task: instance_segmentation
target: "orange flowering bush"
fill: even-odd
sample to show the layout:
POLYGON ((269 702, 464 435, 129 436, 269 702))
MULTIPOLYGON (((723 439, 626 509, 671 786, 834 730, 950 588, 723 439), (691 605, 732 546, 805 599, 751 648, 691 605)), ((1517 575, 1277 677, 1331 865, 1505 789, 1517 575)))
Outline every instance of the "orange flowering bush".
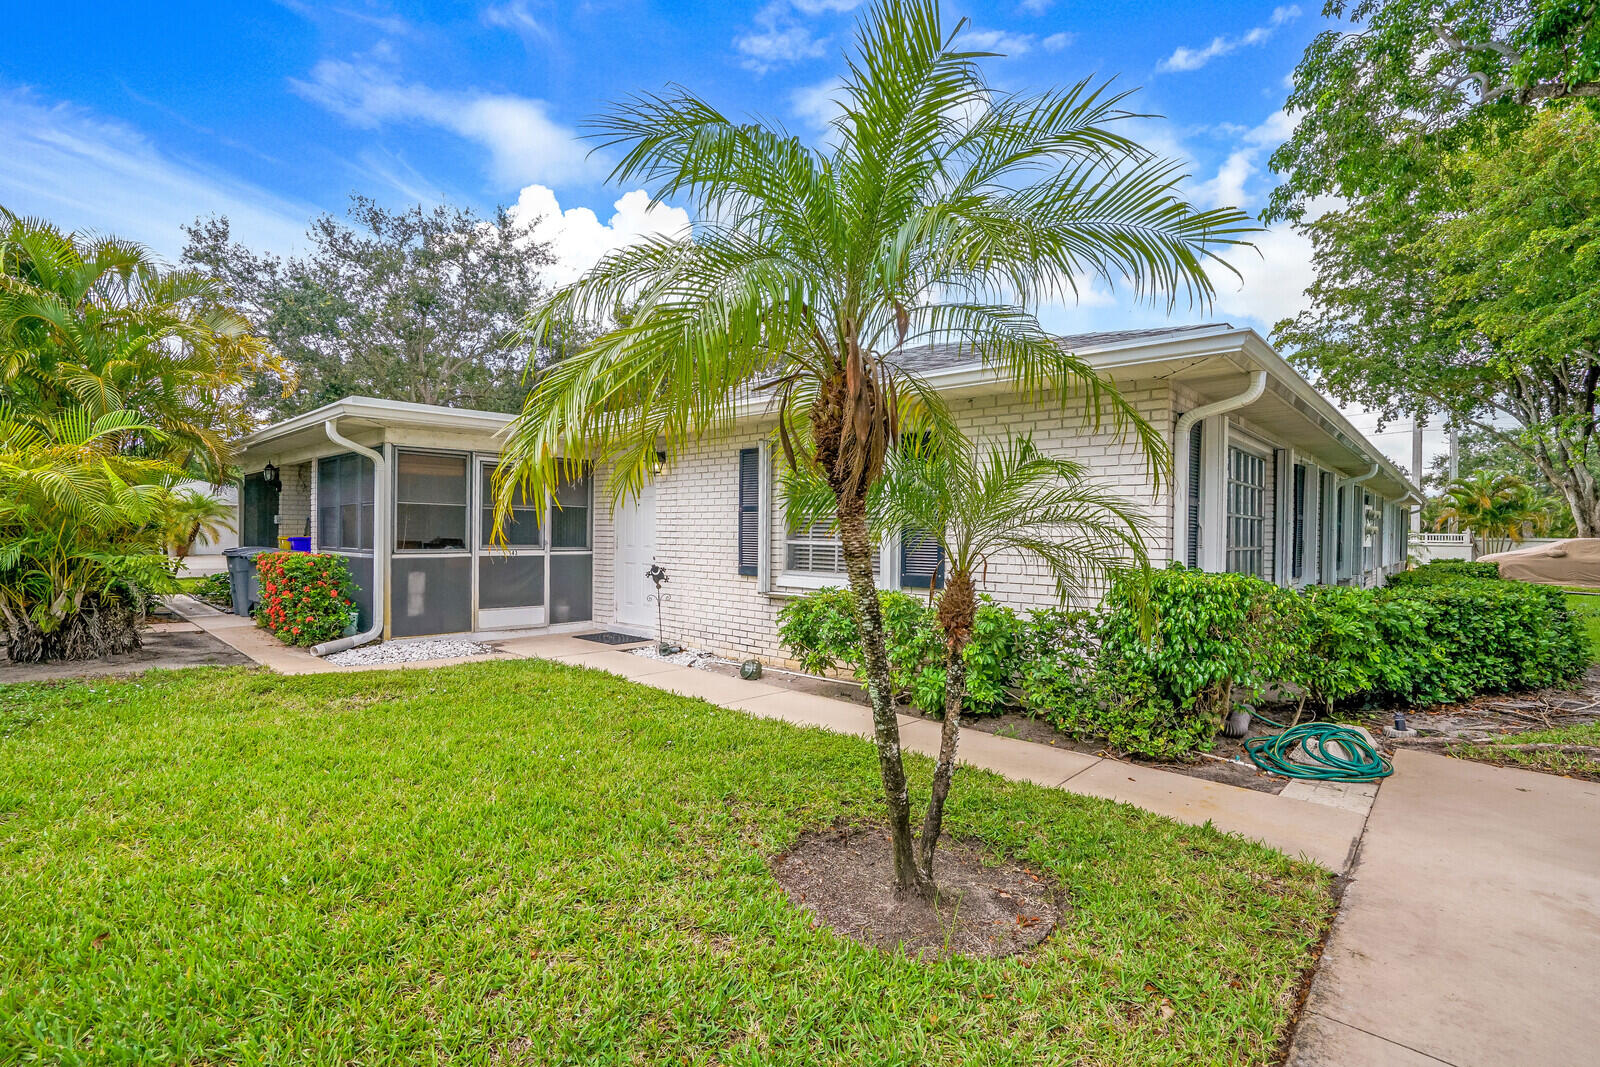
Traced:
POLYGON ((351 577, 344 559, 336 555, 289 552, 260 553, 254 558, 262 592, 256 610, 256 620, 286 644, 308 646, 337 638, 348 624, 350 610, 354 605, 351 595, 351 577))

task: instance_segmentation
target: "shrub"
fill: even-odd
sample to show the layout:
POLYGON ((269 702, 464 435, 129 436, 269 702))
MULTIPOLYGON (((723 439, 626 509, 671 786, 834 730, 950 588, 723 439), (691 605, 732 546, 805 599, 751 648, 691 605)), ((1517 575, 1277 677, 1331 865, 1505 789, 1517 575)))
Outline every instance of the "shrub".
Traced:
MULTIPOLYGON (((1099 661, 1100 689, 1107 694, 1107 716, 1114 718, 1114 708, 1128 706, 1120 690, 1129 688, 1148 694, 1153 707, 1139 713, 1140 723, 1127 724, 1144 747, 1128 749, 1142 754, 1165 755, 1187 751, 1207 741, 1218 728, 1236 696, 1252 699, 1279 677, 1293 650, 1293 595, 1257 578, 1233 574, 1209 574, 1175 564, 1148 577, 1148 610, 1154 621, 1154 632, 1146 632, 1145 579, 1131 573, 1114 581, 1107 595, 1099 661)), ((1109 717, 1106 726, 1108 736, 1121 727, 1109 717)))
POLYGON ((1385 617, 1394 607, 1364 589, 1320 586, 1309 588, 1291 603, 1296 613, 1291 621, 1294 631, 1290 639, 1293 650, 1280 673, 1284 681, 1300 688, 1305 700, 1331 713, 1336 702, 1367 690, 1383 687, 1399 660, 1381 635, 1404 630, 1404 621, 1385 617))
POLYGON ((189 590, 190 595, 211 605, 224 608, 231 607, 232 600, 231 585, 228 573, 224 571, 204 576, 196 580, 189 590))
POLYGON ((1459 560, 1439 560, 1409 570, 1396 572, 1388 578, 1387 585, 1392 588, 1456 583, 1465 580, 1500 580, 1500 575, 1497 563, 1459 560))
POLYGON ((286 644, 308 646, 337 638, 349 623, 351 579, 346 563, 341 556, 288 552, 257 554, 255 563, 261 586, 261 599, 256 612, 257 621, 286 644))
MULTIPOLYGON (((929 714, 940 714, 944 705, 945 671, 943 665, 944 648, 934 606, 921 597, 897 591, 879 591, 893 696, 929 714)), ((846 589, 824 588, 786 604, 779 614, 780 642, 808 671, 825 672, 847 665, 858 679, 865 679, 853 595, 846 589)), ((977 714, 998 712, 1007 702, 1016 664, 1013 644, 1022 624, 1015 612, 983 596, 976 615, 973 638, 963 654, 968 670, 966 712, 977 714)))
POLYGON ((1466 579, 1385 590, 1374 595, 1388 610, 1379 612, 1380 643, 1391 662, 1383 673, 1380 695, 1415 704, 1453 702, 1480 694, 1538 688, 1564 683, 1580 675, 1588 664, 1588 647, 1581 620, 1571 615, 1562 590, 1523 582, 1466 579))
POLYGON ((1076 734, 1085 727, 1081 719, 1094 708, 1092 673, 1098 646, 1098 615, 1092 612, 1042 609, 1032 613, 1019 629, 1015 640, 1018 694, 1022 707, 1031 715, 1042 717, 1060 728, 1076 734))

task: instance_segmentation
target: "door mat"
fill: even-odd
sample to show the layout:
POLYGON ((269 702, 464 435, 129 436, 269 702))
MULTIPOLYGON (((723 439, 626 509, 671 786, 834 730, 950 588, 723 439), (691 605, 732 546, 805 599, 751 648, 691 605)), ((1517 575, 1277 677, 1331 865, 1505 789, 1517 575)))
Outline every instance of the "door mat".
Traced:
POLYGON ((618 645, 644 643, 651 639, 634 635, 611 631, 572 635, 580 639, 608 645, 618 645))

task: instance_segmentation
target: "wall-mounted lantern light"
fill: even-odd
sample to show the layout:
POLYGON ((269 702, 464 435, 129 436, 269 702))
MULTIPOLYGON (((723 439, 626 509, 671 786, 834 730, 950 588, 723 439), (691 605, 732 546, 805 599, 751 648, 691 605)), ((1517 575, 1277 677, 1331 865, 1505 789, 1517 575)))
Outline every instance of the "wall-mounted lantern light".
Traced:
POLYGON ((667 458, 666 452, 658 450, 655 454, 655 458, 654 475, 660 475, 664 469, 667 458))
POLYGON ((268 484, 276 483, 278 480, 279 469, 275 466, 269 463, 263 469, 262 473, 263 481, 268 484))

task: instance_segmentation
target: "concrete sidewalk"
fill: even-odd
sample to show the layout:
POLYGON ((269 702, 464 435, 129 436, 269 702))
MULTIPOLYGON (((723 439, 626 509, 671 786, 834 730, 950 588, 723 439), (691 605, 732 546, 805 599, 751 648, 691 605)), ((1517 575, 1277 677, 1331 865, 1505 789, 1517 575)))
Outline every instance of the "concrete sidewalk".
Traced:
MULTIPOLYGON (((1276 795, 970 729, 961 731, 960 762, 1012 778, 1127 803, 1190 824, 1211 823, 1219 829, 1251 838, 1339 873, 1346 868, 1365 824, 1365 811, 1276 795)), ((872 737, 870 711, 855 703, 799 692, 766 682, 753 682, 613 650, 571 636, 543 635, 496 642, 504 652, 608 671, 647 685, 755 715, 865 737, 872 737)), ((928 755, 937 755, 940 725, 929 720, 900 716, 903 748, 928 755)))
POLYGON ((1600 1029, 1594 1001, 1600 992, 1600 785, 1403 750, 1396 755, 1396 773, 1379 792, 1355 868, 1291 1050, 1291 1067, 1562 1065, 1600 1062, 1600 1029))

